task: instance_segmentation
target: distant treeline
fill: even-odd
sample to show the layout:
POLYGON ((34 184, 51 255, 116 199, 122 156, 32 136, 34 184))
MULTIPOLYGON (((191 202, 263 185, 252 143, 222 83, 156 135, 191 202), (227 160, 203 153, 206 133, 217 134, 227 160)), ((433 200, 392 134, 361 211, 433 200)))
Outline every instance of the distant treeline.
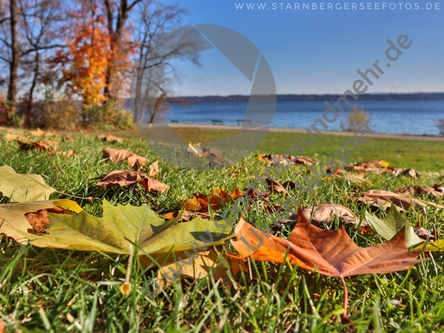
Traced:
MULTIPOLYGON (((359 95, 359 101, 374 100, 382 101, 395 100, 444 100, 444 92, 442 93, 397 93, 375 94, 365 94, 359 95)), ((228 102, 248 102, 250 96, 246 95, 232 95, 228 96, 190 96, 170 98, 170 102, 184 103, 205 103, 228 102)), ((343 95, 329 94, 321 95, 307 94, 277 94, 277 101, 334 101, 343 95)))

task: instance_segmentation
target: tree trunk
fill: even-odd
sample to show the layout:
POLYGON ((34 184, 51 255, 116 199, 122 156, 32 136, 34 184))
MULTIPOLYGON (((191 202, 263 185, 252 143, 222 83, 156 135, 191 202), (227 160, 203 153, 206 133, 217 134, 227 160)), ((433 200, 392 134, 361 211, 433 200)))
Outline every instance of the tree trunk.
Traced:
POLYGON ((32 112, 33 102, 33 94, 36 86, 40 68, 40 55, 38 49, 36 52, 35 63, 35 67, 34 74, 31 86, 28 97, 27 105, 26 106, 25 125, 26 127, 30 127, 31 123, 32 112))
POLYGON ((19 57, 18 34, 18 5, 17 0, 10 0, 10 15, 11 37, 11 57, 9 79, 7 98, 11 105, 11 111, 15 110, 17 89, 17 81, 18 73, 19 57))
MULTIPOLYGON (((134 4, 130 8, 127 0, 120 0, 120 6, 118 10, 117 20, 115 30, 113 28, 113 5, 111 0, 104 0, 107 12, 108 27, 108 31, 111 41, 110 45, 111 55, 115 47, 121 43, 124 27, 128 18, 129 12, 134 4)), ((108 59, 108 64, 106 74, 106 80, 104 90, 104 95, 107 100, 113 100, 116 98, 112 94, 111 86, 113 78, 113 58, 108 59)), ((135 3, 140 2, 136 0, 135 3)))

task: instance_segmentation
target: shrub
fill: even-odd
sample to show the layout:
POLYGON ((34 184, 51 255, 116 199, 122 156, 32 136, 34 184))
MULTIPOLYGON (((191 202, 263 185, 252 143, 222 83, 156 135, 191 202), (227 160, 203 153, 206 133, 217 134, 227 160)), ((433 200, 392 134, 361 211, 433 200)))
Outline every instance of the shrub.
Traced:
POLYGON ((347 118, 345 122, 341 119, 340 125, 342 130, 347 131, 357 131, 362 129, 364 125, 370 121, 370 119, 364 109, 358 109, 356 104, 355 106, 354 104, 353 110, 349 111, 347 114, 347 118))
POLYGON ((87 116, 88 120, 86 126, 98 129, 130 129, 134 128, 134 124, 132 114, 130 110, 123 109, 122 105, 117 101, 109 101, 105 104, 100 106, 96 106, 88 108, 87 112, 87 116))
POLYGON ((435 126, 439 128, 438 129, 440 133, 441 136, 444 136, 444 119, 438 119, 438 120, 434 122, 435 126))

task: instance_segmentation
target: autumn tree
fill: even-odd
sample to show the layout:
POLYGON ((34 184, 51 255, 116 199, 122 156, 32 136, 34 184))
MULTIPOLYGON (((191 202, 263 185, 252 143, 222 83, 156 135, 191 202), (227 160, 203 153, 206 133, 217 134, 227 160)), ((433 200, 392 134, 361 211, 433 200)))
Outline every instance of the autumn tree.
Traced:
POLYGON ((57 52, 56 56, 51 61, 55 69, 60 67, 61 73, 59 80, 59 86, 64 88, 67 94, 81 97, 83 106, 82 111, 83 122, 87 120, 87 110, 92 106, 99 105, 105 101, 106 97, 103 93, 106 82, 106 73, 108 66, 110 38, 106 26, 106 18, 100 8, 100 3, 93 0, 87 0, 82 2, 80 8, 72 13, 72 26, 71 30, 66 38, 67 48, 57 52))

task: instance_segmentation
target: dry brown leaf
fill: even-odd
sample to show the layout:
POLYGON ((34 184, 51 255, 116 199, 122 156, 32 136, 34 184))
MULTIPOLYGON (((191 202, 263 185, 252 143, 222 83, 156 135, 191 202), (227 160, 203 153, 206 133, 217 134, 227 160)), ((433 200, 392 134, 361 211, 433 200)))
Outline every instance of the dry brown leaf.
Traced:
POLYGON ((224 203, 231 202, 232 198, 235 200, 241 196, 242 196, 244 192, 240 193, 236 187, 230 194, 224 191, 213 187, 213 189, 216 194, 214 195, 198 194, 194 194, 194 198, 188 199, 181 204, 185 205, 185 209, 191 211, 197 211, 204 212, 208 211, 208 201, 210 203, 212 210, 218 210, 222 208, 224 203))
POLYGON ((417 171, 413 169, 404 169, 400 168, 395 171, 394 176, 397 177, 401 175, 405 176, 409 176, 416 179, 416 178, 420 176, 420 173, 417 171))
POLYGON ((29 143, 31 142, 31 138, 28 136, 29 137, 25 137, 20 135, 10 134, 8 133, 2 138, 8 141, 19 141, 29 143))
POLYGON ((155 177, 159 172, 159 168, 158 164, 159 160, 156 161, 149 166, 149 174, 148 172, 149 177, 155 177))
POLYGON ((408 186, 404 188, 397 189, 394 191, 398 194, 404 194, 406 193, 412 195, 419 195, 428 193, 438 198, 440 198, 443 196, 443 192, 441 192, 435 189, 435 188, 419 186, 408 186))
POLYGON ((129 156, 128 157, 128 165, 133 168, 136 167, 137 169, 141 169, 144 165, 145 166, 148 161, 148 159, 146 158, 133 153, 129 156))
POLYGON ((439 192, 444 193, 444 186, 438 185, 439 184, 434 184, 433 189, 439 192))
POLYGON ((37 142, 41 144, 52 146, 56 146, 60 143, 59 142, 51 140, 42 139, 37 141, 37 142))
POLYGON ((49 227, 50 221, 47 213, 51 213, 66 214, 72 215, 72 213, 63 208, 56 207, 49 209, 45 209, 32 213, 28 213, 24 215, 28 220, 28 221, 32 228, 27 231, 32 232, 39 233, 43 232, 49 227))
POLYGON ((444 208, 444 206, 441 206, 434 203, 414 198, 410 198, 405 194, 399 194, 388 191, 382 190, 369 190, 361 193, 362 196, 367 197, 374 199, 381 199, 385 201, 389 201, 399 207, 404 209, 408 209, 411 205, 419 207, 425 207, 428 205, 433 206, 439 208, 444 208))
POLYGON ((306 157, 300 156, 299 155, 295 161, 292 161, 296 158, 295 157, 290 155, 286 155, 286 159, 283 154, 258 154, 259 157, 263 160, 268 160, 273 161, 273 159, 279 161, 277 162, 285 166, 288 165, 308 165, 310 166, 316 164, 316 161, 312 159, 306 157))
POLYGON ((6 328, 6 322, 2 321, 1 319, 0 322, 0 333, 4 333, 6 328))
POLYGON ((97 183, 97 185, 102 187, 105 191, 109 187, 116 185, 120 185, 122 187, 129 186, 133 186, 137 184, 142 184, 146 191, 152 192, 156 192, 165 193, 169 188, 169 186, 157 180, 150 178, 144 173, 139 172, 135 171, 127 171, 115 170, 110 173, 106 174, 100 176, 102 181, 97 183))
MULTIPOLYGON (((205 220, 210 220, 211 218, 209 213, 207 212, 199 212, 189 211, 185 210, 182 215, 181 220, 184 222, 188 222, 192 220, 197 217, 200 217, 205 220)), ((178 216, 181 212, 179 209, 178 211, 167 213, 161 216, 167 220, 172 219, 178 216)))
POLYGON ((37 142, 33 142, 29 143, 25 142, 17 141, 19 145, 19 149, 22 150, 28 151, 29 150, 34 150, 47 151, 53 154, 55 154, 56 150, 54 147, 44 144, 37 142))
POLYGON ((241 219, 235 229, 236 241, 231 241, 238 254, 232 256, 238 259, 245 259, 250 256, 257 261, 266 261, 283 263, 285 255, 288 251, 287 259, 293 264, 297 263, 298 267, 315 271, 323 275, 340 278, 345 289, 344 304, 345 313, 341 316, 343 323, 352 323, 346 314, 347 306, 347 291, 344 277, 364 274, 385 273, 406 270, 411 266, 424 260, 415 258, 424 251, 407 251, 405 236, 405 226, 387 243, 365 248, 358 247, 348 235, 344 227, 339 230, 325 230, 312 225, 306 218, 299 207, 297 222, 290 236, 289 240, 271 235, 266 236, 260 231, 241 219), (254 247, 253 252, 247 244, 254 247))
POLYGON ((97 138, 100 140, 109 142, 113 143, 111 142, 123 143, 124 140, 123 139, 113 135, 101 135, 97 138))
POLYGON ((73 137, 68 135, 64 135, 62 138, 64 142, 75 142, 75 141, 73 137))
POLYGON ((132 155, 132 153, 128 151, 123 149, 121 149, 109 148, 109 147, 104 149, 103 154, 103 158, 111 160, 113 163, 117 163, 122 161, 126 159, 128 157, 132 155))
POLYGON ((269 191, 273 191, 279 193, 285 193, 287 196, 288 194, 288 193, 284 186, 278 182, 271 179, 270 178, 266 178, 265 181, 267 182, 269 191))
MULTIPOLYGON (((338 204, 327 203, 309 207, 303 209, 304 216, 309 220, 311 219, 311 223, 317 226, 322 227, 324 222, 328 225, 338 216, 339 218, 344 220, 345 223, 350 224, 359 225, 360 220, 350 209, 338 204)), ((360 225, 361 229, 365 228, 368 224, 364 219, 360 225)))
POLYGON ((64 151, 58 152, 58 155, 63 156, 67 158, 69 158, 73 155, 77 153, 74 150, 70 149, 68 151, 64 151))

